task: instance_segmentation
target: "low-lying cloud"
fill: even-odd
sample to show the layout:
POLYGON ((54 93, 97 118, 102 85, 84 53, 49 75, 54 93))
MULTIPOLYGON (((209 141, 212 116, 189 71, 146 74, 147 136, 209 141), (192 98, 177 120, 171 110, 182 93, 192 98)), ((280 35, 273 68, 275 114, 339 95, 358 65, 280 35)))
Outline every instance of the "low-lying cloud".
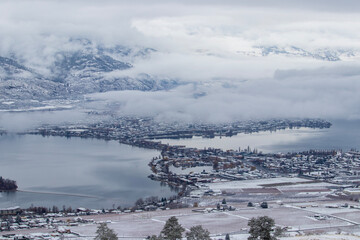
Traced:
POLYGON ((357 93, 360 87, 358 66, 333 69, 325 68, 312 70, 278 71, 273 78, 256 79, 244 81, 220 80, 206 84, 191 84, 179 87, 170 91, 158 92, 125 91, 93 94, 89 97, 116 111, 120 115, 152 116, 161 121, 179 121, 192 122, 196 121, 211 122, 227 122, 235 120, 272 118, 276 117, 295 118, 318 117, 330 119, 360 119, 360 111, 358 105, 360 97, 357 93))
MULTIPOLYGON (((263 1, 197 1, 128 1, 40 1, 1 1, 0 6, 0 56, 17 58, 40 72, 49 72, 48 66, 53 63, 57 52, 82 48, 76 43, 68 41, 73 38, 90 39, 95 44, 151 47, 157 50, 150 58, 136 60, 132 69, 108 73, 109 77, 136 76, 140 73, 145 73, 162 78, 172 78, 188 84, 181 86, 169 91, 153 92, 127 91, 93 94, 88 97, 97 100, 86 107, 114 109, 119 115, 151 115, 160 120, 197 121, 218 122, 254 118, 291 117, 360 118, 359 101, 359 72, 360 26, 359 3, 355 1, 287 1, 283 0, 263 1), (310 52, 325 49, 329 51, 350 51, 347 61, 341 62, 330 62, 309 57, 289 56, 262 56, 257 46, 296 46, 310 52)), ((42 117, 34 115, 34 120, 42 117)), ((23 121, 15 119, 14 123, 23 121)))

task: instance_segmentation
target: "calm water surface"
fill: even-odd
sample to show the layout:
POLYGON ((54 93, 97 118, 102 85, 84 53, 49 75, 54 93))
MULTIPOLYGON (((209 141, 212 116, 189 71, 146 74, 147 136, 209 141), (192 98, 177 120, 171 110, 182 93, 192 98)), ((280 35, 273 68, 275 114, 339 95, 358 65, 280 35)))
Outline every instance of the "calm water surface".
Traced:
POLYGON ((52 137, 46 137, 30 135, 21 136, 15 135, 0 136, 0 176, 16 180, 20 189, 27 192, 1 193, 0 198, 0 207, 5 207, 17 205, 24 207, 32 205, 37 206, 49 206, 56 205, 60 207, 64 205, 73 207, 104 208, 109 208, 115 205, 127 206, 141 197, 154 196, 170 196, 175 194, 166 186, 160 186, 160 183, 149 179, 150 169, 147 164, 154 157, 159 155, 158 151, 127 146, 114 141, 107 142, 103 140, 74 138, 52 137), (60 195, 48 193, 62 193, 60 195))
MULTIPOLYGON (((147 164, 154 157, 159 155, 159 151, 137 148, 120 144, 114 141, 107 142, 102 140, 90 139, 53 137, 8 135, 0 137, 0 175, 17 181, 20 189, 25 192, 7 193, 0 193, 0 207, 19 206, 26 207, 31 205, 38 206, 64 206, 98 208, 109 208, 114 205, 129 206, 140 197, 155 196, 165 197, 176 194, 166 186, 161 186, 159 182, 153 181, 147 178, 150 173, 150 169, 147 164)), ((302 151, 312 149, 340 149, 347 150, 351 148, 360 149, 360 121, 333 121, 333 126, 329 129, 309 129, 305 128, 281 130, 274 132, 264 132, 249 134, 240 134, 236 136, 208 139, 199 138, 174 140, 170 139, 162 139, 163 142, 197 148, 212 147, 225 149, 243 149, 249 146, 265 152, 287 152, 302 151)), ((181 169, 174 169, 175 172, 181 169)))
POLYGON ((268 153, 277 152, 292 152, 305 151, 311 149, 315 149, 319 150, 324 149, 339 149, 348 150, 352 148, 360 149, 360 121, 332 121, 333 125, 328 129, 315 129, 305 128, 281 130, 274 132, 261 132, 249 134, 240 134, 230 137, 216 137, 211 139, 207 138, 195 137, 191 139, 162 139, 162 143, 168 143, 172 145, 184 145, 188 147, 205 148, 220 148, 224 150, 233 149, 233 150, 244 149, 249 146, 251 149, 256 148, 261 151, 268 153))

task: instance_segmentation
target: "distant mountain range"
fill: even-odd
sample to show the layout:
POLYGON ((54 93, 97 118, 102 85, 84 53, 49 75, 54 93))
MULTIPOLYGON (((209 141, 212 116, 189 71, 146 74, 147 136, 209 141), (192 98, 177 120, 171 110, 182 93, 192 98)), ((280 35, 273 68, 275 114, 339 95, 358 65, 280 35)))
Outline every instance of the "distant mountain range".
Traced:
POLYGON ((291 57, 300 57, 311 58, 326 61, 341 61, 353 59, 360 58, 360 52, 352 49, 334 49, 324 48, 312 50, 307 50, 294 46, 281 47, 277 46, 255 46, 253 51, 240 51, 236 53, 249 56, 273 56, 275 55, 291 57))
MULTIPOLYGON (((57 52, 52 57, 53 61, 47 65, 46 69, 37 70, 38 68, 20 57, 0 56, 0 109, 9 109, 22 107, 26 105, 39 106, 38 102, 57 99, 58 100, 79 99, 85 94, 118 90, 130 90, 153 91, 170 89, 180 84, 179 80, 168 78, 160 78, 143 73, 132 76, 126 75, 126 70, 133 68, 133 65, 140 59, 150 59, 152 54, 157 50, 150 48, 131 48, 119 45, 112 47, 108 47, 101 45, 97 45, 89 40, 85 39, 69 39, 69 45, 74 44, 73 50, 57 52)), ((360 52, 355 50, 335 49, 319 49, 310 51, 293 46, 284 47, 274 46, 256 46, 251 49, 253 50, 237 52, 237 54, 260 57, 274 56, 299 57, 311 58, 323 61, 341 61, 355 59, 360 57, 360 52)))
POLYGON ((16 58, 0 57, 0 100, 25 100, 27 99, 40 100, 75 98, 84 94, 117 90, 137 90, 148 91, 169 89, 178 85, 178 81, 171 79, 160 79, 149 75, 145 73, 139 74, 135 77, 128 76, 122 72, 133 67, 132 63, 138 58, 145 58, 157 50, 146 48, 133 49, 121 46, 116 46, 112 48, 108 48, 101 46, 94 46, 92 42, 88 40, 81 39, 79 40, 70 40, 83 47, 79 50, 63 52, 57 52, 55 56, 55 61, 48 67, 46 75, 28 66, 16 58))

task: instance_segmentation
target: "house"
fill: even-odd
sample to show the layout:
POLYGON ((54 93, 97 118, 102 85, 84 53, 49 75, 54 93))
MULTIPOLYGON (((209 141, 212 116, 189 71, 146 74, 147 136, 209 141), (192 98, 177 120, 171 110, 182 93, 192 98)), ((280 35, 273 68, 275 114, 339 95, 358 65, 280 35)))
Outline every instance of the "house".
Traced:
POLYGON ((346 194, 351 195, 360 195, 360 188, 347 188, 342 191, 346 194))
POLYGON ((0 215, 16 215, 21 212, 21 208, 17 206, 13 207, 7 208, 0 208, 0 215))

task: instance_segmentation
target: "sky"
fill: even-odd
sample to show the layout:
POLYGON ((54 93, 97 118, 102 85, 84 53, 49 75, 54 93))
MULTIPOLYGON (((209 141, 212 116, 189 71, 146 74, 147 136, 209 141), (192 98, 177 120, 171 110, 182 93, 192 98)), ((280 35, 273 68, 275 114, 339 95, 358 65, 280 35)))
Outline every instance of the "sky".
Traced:
POLYGON ((244 119, 290 117, 316 117, 330 119, 360 119, 359 97, 360 83, 359 58, 353 57, 337 62, 332 62, 306 57, 272 56, 260 57, 258 46, 298 47, 310 52, 326 49, 330 51, 348 50, 360 55, 360 2, 355 0, 338 1, 334 0, 260 0, 256 1, 244 0, 202 1, 198 0, 114 1, 71 0, 59 1, 5 1, 0 1, 0 56, 16 57, 36 69, 46 73, 50 64, 54 61, 56 52, 76 49, 80 47, 68 42, 70 38, 87 38, 98 44, 113 46, 117 44, 132 47, 150 47, 158 50, 149 59, 138 59, 133 68, 116 74, 129 76, 145 73, 155 76, 177 79, 188 84, 169 91, 153 92, 128 91, 93 94, 88 97, 98 100, 101 107, 110 108, 119 114, 150 115, 160 120, 201 121, 220 122, 244 119))

